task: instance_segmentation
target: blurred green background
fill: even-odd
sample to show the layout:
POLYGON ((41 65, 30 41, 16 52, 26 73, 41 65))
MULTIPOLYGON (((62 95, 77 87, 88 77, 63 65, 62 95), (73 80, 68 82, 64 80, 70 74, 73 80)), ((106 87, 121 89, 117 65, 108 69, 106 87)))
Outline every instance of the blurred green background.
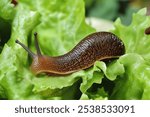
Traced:
POLYGON ((148 13, 146 14, 150 14, 150 0, 83 0, 85 1, 86 9, 86 16, 89 17, 94 17, 103 19, 108 20, 114 21, 119 17, 120 17, 123 24, 128 25, 130 24, 132 18, 132 14, 135 12, 137 12, 140 8, 147 7, 148 9, 148 13))

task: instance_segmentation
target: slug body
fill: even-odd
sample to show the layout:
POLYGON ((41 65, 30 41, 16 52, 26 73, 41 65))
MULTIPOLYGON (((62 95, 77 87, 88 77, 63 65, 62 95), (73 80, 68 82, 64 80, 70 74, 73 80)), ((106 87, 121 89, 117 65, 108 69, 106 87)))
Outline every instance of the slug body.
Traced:
POLYGON ((11 0, 11 3, 14 4, 15 7, 18 3, 17 0, 11 0))
POLYGON ((42 56, 38 45, 37 38, 37 34, 35 34, 35 45, 37 50, 37 54, 32 53, 30 50, 17 40, 16 39, 16 43, 19 43, 23 48, 27 50, 32 57, 33 59, 33 61, 31 65, 31 69, 35 74, 44 73, 56 74, 61 75, 68 74, 84 69, 88 68, 93 65, 95 61, 100 60, 102 60, 112 58, 117 58, 125 53, 125 48, 123 42, 115 35, 111 33, 107 32, 99 32, 91 34, 90 35, 86 37, 82 40, 69 52, 63 55, 55 57, 52 57, 43 55, 42 56))
POLYGON ((149 35, 150 33, 150 27, 149 27, 145 29, 145 34, 149 35))

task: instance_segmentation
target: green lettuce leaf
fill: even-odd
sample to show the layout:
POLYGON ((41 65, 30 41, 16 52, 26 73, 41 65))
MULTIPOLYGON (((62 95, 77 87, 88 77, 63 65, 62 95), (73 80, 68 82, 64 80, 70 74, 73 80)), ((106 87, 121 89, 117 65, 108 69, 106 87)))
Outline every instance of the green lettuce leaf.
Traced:
POLYGON ((111 96, 109 97, 112 99, 150 99, 150 87, 150 60, 150 36, 145 34, 144 32, 150 22, 150 17, 145 15, 146 13, 146 9, 142 9, 137 13, 133 15, 133 19, 131 24, 130 26, 126 26, 122 25, 119 19, 115 22, 115 29, 113 32, 120 37, 123 41, 125 45, 126 49, 126 55, 125 55, 121 57, 117 61, 121 64, 123 64, 125 70, 124 74, 120 75, 115 82, 115 87, 111 96))
POLYGON ((10 20, 9 21, 13 19, 15 16, 15 12, 16 12, 13 4, 11 4, 11 0, 1 0, 0 3, 0 18, 2 18, 6 20, 10 20))
POLYGON ((22 48, 18 46, 16 46, 15 41, 17 38, 21 39, 22 42, 27 43, 27 38, 29 34, 29 33, 38 23, 39 14, 36 12, 31 11, 27 10, 25 11, 23 7, 24 6, 18 6, 18 9, 15 17, 12 24, 12 32, 11 36, 9 40, 5 45, 0 56, 0 84, 3 88, 3 90, 6 94, 6 99, 25 99, 29 98, 37 99, 40 97, 35 94, 32 98, 32 89, 33 87, 30 80, 32 78, 30 74, 26 71, 25 66, 27 66, 27 62, 26 64, 27 58, 27 53, 24 51, 22 51, 22 48))
POLYGON ((0 54, 3 48, 5 43, 9 40, 11 33, 11 24, 14 17, 15 17, 16 9, 15 9, 13 4, 11 4, 11 0, 1 0, 0 3, 0 54))
POLYGON ((140 55, 131 53, 133 54, 127 54, 123 56, 119 59, 119 62, 122 63, 125 67, 125 73, 116 80, 116 87, 115 87, 111 97, 113 99, 150 99, 150 94, 146 91, 150 91, 148 87, 149 87, 150 77, 150 66, 146 64, 146 62, 140 55))
POLYGON ((148 62, 150 62, 150 51, 149 53, 150 48, 149 43, 150 45, 150 37, 149 35, 145 35, 144 30, 145 32, 145 30, 149 25, 147 24, 150 24, 150 17, 148 16, 146 16, 146 8, 141 10, 138 13, 134 14, 133 13, 132 23, 128 26, 126 26, 122 25, 120 19, 119 19, 114 23, 115 27, 115 30, 112 32, 114 33, 122 39, 125 45, 126 49, 126 53, 136 53, 140 55, 148 62))

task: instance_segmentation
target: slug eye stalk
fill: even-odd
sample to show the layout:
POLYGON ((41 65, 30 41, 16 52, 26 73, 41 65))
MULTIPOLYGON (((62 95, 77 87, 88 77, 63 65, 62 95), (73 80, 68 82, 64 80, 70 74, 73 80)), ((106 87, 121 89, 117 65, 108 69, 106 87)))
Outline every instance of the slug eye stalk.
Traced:
POLYGON ((36 55, 26 46, 18 40, 15 41, 15 42, 24 48, 33 59, 36 55))
POLYGON ((34 36, 34 40, 37 53, 38 56, 41 56, 42 55, 40 50, 38 40, 37 33, 35 31, 34 36))
MULTIPOLYGON (((42 55, 40 50, 38 42, 37 33, 35 31, 34 36, 34 42, 37 53, 37 56, 41 56, 42 55)), ((24 48, 29 54, 33 59, 36 55, 35 53, 34 53, 26 46, 18 40, 15 41, 15 42, 24 48)))

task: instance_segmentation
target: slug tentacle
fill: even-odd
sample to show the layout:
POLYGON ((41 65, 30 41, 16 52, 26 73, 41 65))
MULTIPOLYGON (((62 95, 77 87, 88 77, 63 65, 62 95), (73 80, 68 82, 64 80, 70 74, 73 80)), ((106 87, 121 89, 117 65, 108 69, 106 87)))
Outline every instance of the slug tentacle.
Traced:
POLYGON ((20 45, 27 51, 29 55, 33 58, 36 56, 28 47, 23 44, 18 40, 15 41, 15 42, 20 45))
POLYGON ((15 42, 19 43, 31 56, 35 56, 31 58, 33 58, 33 61, 31 65, 31 70, 36 74, 45 73, 61 75, 68 74, 84 69, 91 67, 94 63, 94 62, 98 60, 102 60, 114 58, 117 58, 125 53, 125 48, 123 43, 117 36, 112 33, 108 32, 97 32, 92 34, 91 34, 86 37, 82 40, 69 52, 63 55, 59 56, 53 57, 42 55, 41 54, 40 49, 38 44, 37 33, 34 34, 35 42, 35 46, 37 51, 37 55, 33 54, 28 48, 18 41, 15 42))
POLYGON ((35 39, 34 43, 35 41, 36 52, 37 50, 37 55, 40 56, 42 55, 40 50, 38 42, 37 33, 35 31, 34 36, 34 41, 35 39))

